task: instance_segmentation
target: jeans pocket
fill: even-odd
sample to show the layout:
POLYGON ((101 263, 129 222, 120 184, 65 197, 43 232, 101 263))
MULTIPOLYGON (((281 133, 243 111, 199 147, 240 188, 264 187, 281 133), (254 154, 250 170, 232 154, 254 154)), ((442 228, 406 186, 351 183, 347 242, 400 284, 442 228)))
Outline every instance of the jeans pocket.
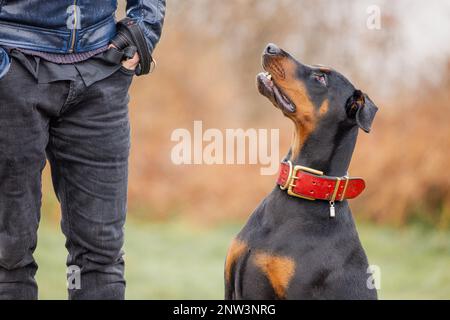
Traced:
POLYGON ((119 70, 122 73, 128 76, 134 76, 135 74, 135 70, 130 69, 126 68, 122 65, 119 70))

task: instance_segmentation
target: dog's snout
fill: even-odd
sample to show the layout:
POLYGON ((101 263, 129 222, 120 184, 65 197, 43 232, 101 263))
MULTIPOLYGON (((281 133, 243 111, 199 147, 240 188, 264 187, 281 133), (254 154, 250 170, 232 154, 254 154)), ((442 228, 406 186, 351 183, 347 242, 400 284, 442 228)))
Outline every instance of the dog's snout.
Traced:
POLYGON ((270 55, 274 55, 279 54, 281 53, 281 49, 276 45, 272 43, 270 43, 266 46, 265 51, 265 53, 270 55))

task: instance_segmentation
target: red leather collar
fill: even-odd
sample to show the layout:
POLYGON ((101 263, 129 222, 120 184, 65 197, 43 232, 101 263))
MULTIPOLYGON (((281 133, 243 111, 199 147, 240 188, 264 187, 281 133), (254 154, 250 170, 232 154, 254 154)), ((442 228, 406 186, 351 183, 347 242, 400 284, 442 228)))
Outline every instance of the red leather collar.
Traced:
POLYGON ((287 190, 289 195, 309 200, 325 200, 330 201, 330 204, 334 204, 334 201, 342 201, 346 199, 352 199, 360 195, 365 188, 365 181, 361 178, 324 176, 321 171, 301 166, 293 166, 291 161, 281 163, 277 184, 279 185, 282 190, 287 190))

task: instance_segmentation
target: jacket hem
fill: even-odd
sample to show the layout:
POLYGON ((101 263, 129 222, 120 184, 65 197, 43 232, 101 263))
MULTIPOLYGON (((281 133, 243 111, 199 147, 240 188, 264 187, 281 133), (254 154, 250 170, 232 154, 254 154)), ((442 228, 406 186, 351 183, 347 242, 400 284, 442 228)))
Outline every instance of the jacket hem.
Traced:
MULTIPOLYGON (((66 31, 49 29, 31 26, 27 26, 10 22, 0 21, 0 45, 6 47, 19 48, 31 50, 36 50, 45 52, 67 54, 70 48, 69 44, 71 39, 71 31, 66 31)), ((116 30, 115 16, 111 16, 106 19, 92 26, 77 32, 77 39, 74 47, 76 52, 80 53, 97 49, 107 44, 114 37, 116 30)))

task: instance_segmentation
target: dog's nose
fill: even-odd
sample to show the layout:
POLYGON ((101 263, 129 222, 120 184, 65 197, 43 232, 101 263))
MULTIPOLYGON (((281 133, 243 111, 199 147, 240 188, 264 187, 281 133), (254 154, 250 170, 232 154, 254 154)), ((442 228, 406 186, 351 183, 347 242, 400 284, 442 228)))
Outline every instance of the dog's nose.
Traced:
POLYGON ((281 49, 276 45, 272 43, 270 43, 266 46, 265 53, 271 55, 275 55, 281 53, 281 49))

